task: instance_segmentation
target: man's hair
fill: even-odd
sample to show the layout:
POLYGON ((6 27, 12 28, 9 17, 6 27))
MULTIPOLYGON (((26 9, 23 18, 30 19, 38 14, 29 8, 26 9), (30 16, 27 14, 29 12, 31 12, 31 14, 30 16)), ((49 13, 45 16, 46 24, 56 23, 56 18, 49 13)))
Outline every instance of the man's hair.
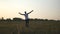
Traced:
POLYGON ((25 12, 26 14, 26 11, 25 12))

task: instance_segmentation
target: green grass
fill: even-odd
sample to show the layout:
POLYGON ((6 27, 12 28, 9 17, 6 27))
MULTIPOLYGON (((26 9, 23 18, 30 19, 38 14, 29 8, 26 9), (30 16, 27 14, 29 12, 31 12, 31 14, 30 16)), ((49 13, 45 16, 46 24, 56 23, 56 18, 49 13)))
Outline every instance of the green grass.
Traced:
POLYGON ((54 21, 30 21, 30 24, 28 25, 30 25, 28 29, 25 25, 25 22, 23 21, 20 22, 16 21, 8 22, 10 21, 3 21, 1 22, 0 23, 0 34, 18 34, 18 29, 19 27, 20 33, 21 34, 60 34, 60 22, 54 21), (18 25, 18 28, 17 27, 18 25))

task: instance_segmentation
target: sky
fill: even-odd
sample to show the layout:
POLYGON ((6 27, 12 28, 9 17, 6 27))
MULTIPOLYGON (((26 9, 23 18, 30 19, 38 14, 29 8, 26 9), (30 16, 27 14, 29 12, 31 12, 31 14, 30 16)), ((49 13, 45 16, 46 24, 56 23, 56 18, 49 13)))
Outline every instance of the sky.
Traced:
POLYGON ((30 14, 29 13, 29 18, 33 18, 44 19, 53 19, 60 20, 60 0, 0 0, 0 18, 4 17, 5 18, 12 18, 16 17, 24 19, 24 16, 18 14, 19 12, 23 14, 24 14, 24 11, 27 11, 27 13, 31 11, 31 10, 35 10, 30 14))

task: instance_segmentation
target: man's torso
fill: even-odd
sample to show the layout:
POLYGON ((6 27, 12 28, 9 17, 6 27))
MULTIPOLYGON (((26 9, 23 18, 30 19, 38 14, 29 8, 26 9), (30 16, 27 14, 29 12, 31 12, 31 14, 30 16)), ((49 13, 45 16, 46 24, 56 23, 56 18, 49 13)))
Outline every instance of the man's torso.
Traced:
POLYGON ((29 19, 28 16, 28 14, 24 14, 25 18, 25 20, 29 19))

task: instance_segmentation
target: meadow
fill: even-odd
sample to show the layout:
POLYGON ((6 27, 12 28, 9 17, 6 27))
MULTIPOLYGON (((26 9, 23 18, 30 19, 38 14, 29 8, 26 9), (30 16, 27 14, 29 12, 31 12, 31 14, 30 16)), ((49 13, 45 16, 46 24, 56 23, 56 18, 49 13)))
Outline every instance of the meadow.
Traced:
POLYGON ((34 19, 30 19, 29 23, 29 27, 26 27, 25 25, 25 21, 23 20, 18 20, 20 19, 16 20, 17 19, 13 20, 7 19, 9 20, 0 20, 0 34, 60 34, 60 21, 56 20, 46 20, 34 19))

